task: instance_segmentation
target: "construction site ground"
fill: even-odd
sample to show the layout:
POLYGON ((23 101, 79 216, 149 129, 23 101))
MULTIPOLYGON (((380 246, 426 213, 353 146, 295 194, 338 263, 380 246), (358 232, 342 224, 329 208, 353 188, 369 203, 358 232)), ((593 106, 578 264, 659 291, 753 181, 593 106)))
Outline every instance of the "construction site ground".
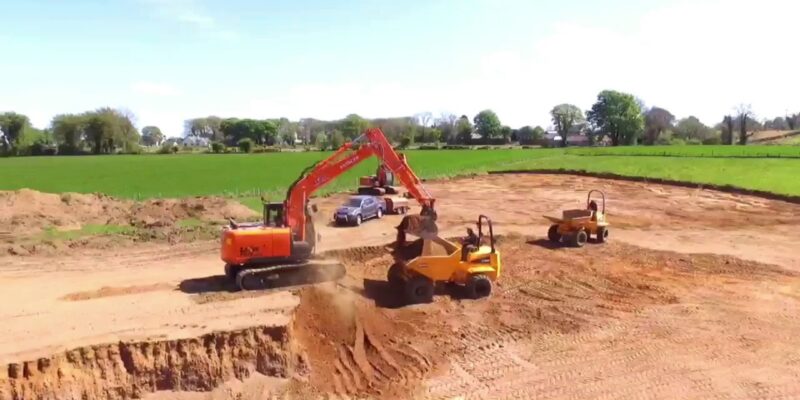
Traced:
POLYGON ((562 175, 487 175, 425 184, 436 199, 442 236, 458 236, 482 214, 491 216, 500 239, 504 271, 490 299, 462 300, 454 288, 441 288, 433 303, 406 307, 384 281, 391 259, 381 247, 393 240, 399 215, 366 222, 360 227, 336 227, 329 223, 335 207, 343 202, 345 194, 318 199, 319 250, 344 261, 349 275, 340 281, 297 290, 268 293, 237 292, 223 279, 217 240, 174 244, 152 243, 114 247, 65 249, 42 255, 0 257, 0 398, 80 398, 81 393, 111 398, 190 399, 344 397, 422 398, 719 398, 798 398, 800 387, 800 204, 700 189, 562 175), (609 244, 590 243, 582 249, 555 247, 545 240, 548 223, 541 215, 559 215, 561 209, 583 207, 588 189, 602 189, 608 197, 607 212, 612 228, 609 244))

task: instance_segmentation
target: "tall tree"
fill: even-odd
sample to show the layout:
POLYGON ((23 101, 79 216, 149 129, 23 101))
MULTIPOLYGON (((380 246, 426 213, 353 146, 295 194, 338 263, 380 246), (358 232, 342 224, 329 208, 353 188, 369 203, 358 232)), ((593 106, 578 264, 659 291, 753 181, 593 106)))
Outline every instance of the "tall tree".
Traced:
POLYGON ((424 139, 426 136, 426 129, 428 128, 433 117, 431 112, 422 112, 414 115, 414 118, 420 127, 421 131, 421 135, 424 139))
POLYGON ((457 143, 465 144, 469 144, 472 137, 473 127, 469 119, 466 115, 462 115, 458 120, 456 124, 457 143))
POLYGON ((317 149, 321 150, 325 150, 327 146, 327 142, 328 140, 327 135, 323 132, 317 132, 314 138, 314 144, 317 149))
POLYGON ((730 115, 726 115, 723 119, 722 126, 723 130, 722 131, 722 139, 725 144, 732 145, 734 144, 734 118, 730 115))
POLYGON ((615 146, 621 144, 634 145, 644 129, 644 120, 639 105, 631 94, 610 90, 604 90, 598 96, 596 102, 587 113, 587 119, 601 135, 607 135, 615 146))
POLYGON ((156 126, 147 126, 142 129, 141 141, 143 145, 150 146, 160 146, 165 138, 161 130, 156 126))
POLYGON ((452 143, 456 141, 457 137, 456 127, 456 123, 458 119, 456 115, 449 113, 442 113, 440 117, 436 119, 435 126, 442 132, 442 136, 447 142, 452 143))
POLYGON ((525 126, 520 128, 518 132, 518 139, 520 144, 527 145, 534 144, 540 141, 545 134, 545 130, 540 126, 533 128, 529 126, 525 126))
POLYGON ((72 154, 76 153, 80 150, 84 137, 85 118, 81 115, 69 114, 62 114, 54 117, 51 123, 51 129, 55 139, 59 146, 59 154, 72 154))
POLYGON ((205 118, 197 118, 186 120, 184 123, 184 136, 191 136, 200 137, 211 140, 215 138, 215 128, 221 133, 221 120, 217 117, 207 117, 205 118))
POLYGON ((764 129, 771 130, 788 130, 789 126, 785 118, 780 116, 770 120, 766 120, 764 124, 764 129))
POLYGON ((499 118, 496 113, 491 110, 488 109, 480 111, 474 118, 475 129, 484 141, 500 136, 502 131, 502 125, 499 118))
POLYGON ((24 115, 13 112, 7 112, 0 115, 0 145, 7 151, 15 147, 18 140, 24 131, 30 124, 28 117, 24 115))
POLYGON ((337 130, 334 130, 331 136, 330 142, 330 146, 333 150, 337 150, 338 149, 344 144, 346 139, 341 131, 337 130))
POLYGON ((746 145, 749 137, 753 134, 748 135, 748 120, 752 119, 753 114, 752 107, 746 104, 741 104, 736 108, 738 123, 739 121, 739 145, 746 145))
POLYGON ((87 140, 91 145, 93 154, 99 154, 102 152, 107 152, 113 145, 114 136, 117 135, 115 131, 116 128, 114 119, 110 109, 100 109, 96 111, 88 112, 84 114, 85 124, 85 132, 87 140))
POLYGON ((675 120, 675 116, 665 109, 658 107, 651 107, 645 114, 645 144, 653 145, 662 133, 672 128, 675 120))
POLYGON ((236 144, 243 139, 247 138, 261 145, 274 145, 277 138, 277 126, 273 121, 267 120, 241 119, 230 118, 221 121, 220 128, 224 134, 224 136, 229 144, 236 144))
POLYGON ((362 134, 370 125, 370 122, 356 114, 351 114, 347 116, 342 120, 340 124, 339 129, 346 139, 350 140, 355 138, 362 134))
POLYGON ((221 126, 222 118, 215 116, 208 116, 205 120, 206 128, 205 134, 208 135, 208 130, 211 133, 209 139, 216 141, 221 141, 224 139, 224 135, 222 131, 221 126))
POLYGON ((279 142, 282 142, 288 145, 295 146, 295 139, 297 138, 298 128, 298 123, 291 121, 286 118, 281 118, 273 122, 277 125, 277 138, 279 142))
POLYGON ((713 130, 709 127, 702 123, 699 119, 694 116, 690 116, 682 119, 674 126, 674 132, 677 137, 686 140, 696 140, 701 141, 708 138, 713 134, 713 130))
POLYGON ((501 128, 500 135, 506 143, 509 143, 511 140, 513 132, 512 128, 508 127, 510 126, 502 126, 501 128))
POLYGON ((132 111, 128 109, 123 108, 121 109, 115 109, 111 111, 116 121, 119 136, 115 138, 115 142, 126 152, 130 152, 140 139, 139 133, 135 127, 136 117, 132 111))
POLYGON ((786 122, 790 130, 795 130, 798 126, 800 123, 800 113, 796 113, 794 114, 790 114, 786 116, 786 122))
POLYGON ((584 121, 583 113, 577 106, 570 104, 558 104, 550 112, 553 123, 557 132, 562 139, 562 147, 566 147, 568 134, 575 124, 579 123, 584 121))

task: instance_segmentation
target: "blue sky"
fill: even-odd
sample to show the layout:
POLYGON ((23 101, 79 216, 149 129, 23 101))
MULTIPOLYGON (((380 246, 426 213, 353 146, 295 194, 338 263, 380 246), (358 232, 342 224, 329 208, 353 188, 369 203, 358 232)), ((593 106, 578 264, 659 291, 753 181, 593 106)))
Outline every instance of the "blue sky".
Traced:
POLYGON ((707 0, 593 1, 451 0, 401 1, 109 0, 0 0, 0 111, 12 110, 29 115, 36 126, 45 127, 56 113, 81 112, 103 106, 129 108, 137 117, 137 126, 156 124, 169 135, 180 135, 183 119, 208 115, 247 117, 340 118, 352 112, 368 117, 409 115, 425 111, 473 115, 484 107, 493 109, 510 126, 549 125, 548 111, 558 103, 569 102, 588 109, 599 91, 608 88, 630 91, 648 104, 664 107, 681 117, 693 114, 712 125, 739 103, 749 103, 760 118, 800 111, 796 82, 798 61, 796 21, 800 8, 794 0, 728 1, 707 0), (736 53, 746 48, 746 56, 737 62, 736 53))

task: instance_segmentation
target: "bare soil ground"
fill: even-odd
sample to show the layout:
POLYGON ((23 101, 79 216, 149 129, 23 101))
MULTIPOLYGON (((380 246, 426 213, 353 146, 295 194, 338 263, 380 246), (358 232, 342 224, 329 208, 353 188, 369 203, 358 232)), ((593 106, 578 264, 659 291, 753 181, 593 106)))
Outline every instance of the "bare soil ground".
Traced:
MULTIPOLYGON (((427 183, 438 200, 439 224, 445 235, 459 235, 481 212, 493 218, 497 232, 506 236, 500 245, 505 270, 490 300, 466 301, 446 291, 431 304, 401 308, 384 281, 389 260, 378 247, 338 254, 348 265, 348 276, 338 285, 328 284, 292 293, 251 294, 230 292, 222 279, 216 241, 174 245, 152 244, 106 249, 81 249, 68 256, 7 256, 0 259, 0 317, 4 326, 0 341, 0 362, 9 365, 100 342, 173 340, 255 326, 290 326, 294 344, 309 368, 279 384, 258 379, 259 368, 214 380, 242 378, 207 393, 157 393, 153 398, 263 398, 266 393, 285 398, 317 397, 325 394, 393 398, 533 398, 792 398, 800 395, 800 357, 797 352, 800 328, 800 255, 797 251, 800 205, 704 190, 557 175, 507 175, 427 183), (553 248, 543 240, 548 224, 541 216, 583 206, 586 189, 601 188, 608 197, 607 210, 613 226, 611 243, 578 249, 553 248)), ((344 195, 321 199, 317 225, 322 235, 321 251, 387 243, 393 239, 397 215, 349 229, 325 225, 344 195)), ((181 383, 182 390, 209 390, 202 386, 181 383)), ((0 374, 0 386, 11 378, 0 374)))

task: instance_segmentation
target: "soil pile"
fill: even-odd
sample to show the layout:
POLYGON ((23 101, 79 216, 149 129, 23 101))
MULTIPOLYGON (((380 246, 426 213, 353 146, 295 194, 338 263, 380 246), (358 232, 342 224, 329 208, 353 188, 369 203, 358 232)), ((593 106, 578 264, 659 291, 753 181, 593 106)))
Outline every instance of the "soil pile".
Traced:
POLYGON ((70 193, 58 194, 44 193, 27 189, 23 189, 15 191, 0 191, 0 230, 15 234, 21 234, 32 233, 44 228, 52 226, 67 229, 78 229, 84 224, 116 224, 130 207, 132 202, 114 199, 108 196, 100 194, 86 194, 70 193))
POLYGON ((133 204, 127 212, 127 221, 133 226, 149 228, 150 227, 159 227, 172 226, 184 219, 195 218, 204 221, 224 221, 230 218, 237 220, 249 219, 259 214, 237 202, 222 198, 214 197, 198 197, 183 199, 157 199, 133 204))
MULTIPOLYGON (((182 199, 156 199, 139 202, 114 198, 103 194, 88 194, 72 193, 56 194, 46 193, 25 189, 14 191, 0 191, 0 241, 17 244, 9 248, 9 253, 22 255, 41 250, 46 247, 30 241, 36 238, 45 230, 69 231, 78 230, 88 225, 110 225, 135 228, 138 236, 147 239, 168 239, 171 243, 176 231, 189 230, 181 226, 182 221, 193 220, 190 224, 215 224, 224 223, 227 219, 246 220, 257 218, 259 214, 236 201, 217 197, 201 197, 182 199)), ((102 245, 103 241, 98 239, 92 242, 97 245, 102 245)), ((83 238, 78 245, 87 240, 83 238)))
POLYGON ((415 327, 424 323, 424 315, 410 309, 399 315, 392 315, 363 300, 349 290, 331 285, 322 285, 304 289, 301 293, 301 301, 297 311, 294 326, 294 337, 306 352, 310 368, 309 383, 319 391, 344 395, 408 398, 432 370, 436 359, 435 355, 412 344, 419 342, 421 332, 415 327))

